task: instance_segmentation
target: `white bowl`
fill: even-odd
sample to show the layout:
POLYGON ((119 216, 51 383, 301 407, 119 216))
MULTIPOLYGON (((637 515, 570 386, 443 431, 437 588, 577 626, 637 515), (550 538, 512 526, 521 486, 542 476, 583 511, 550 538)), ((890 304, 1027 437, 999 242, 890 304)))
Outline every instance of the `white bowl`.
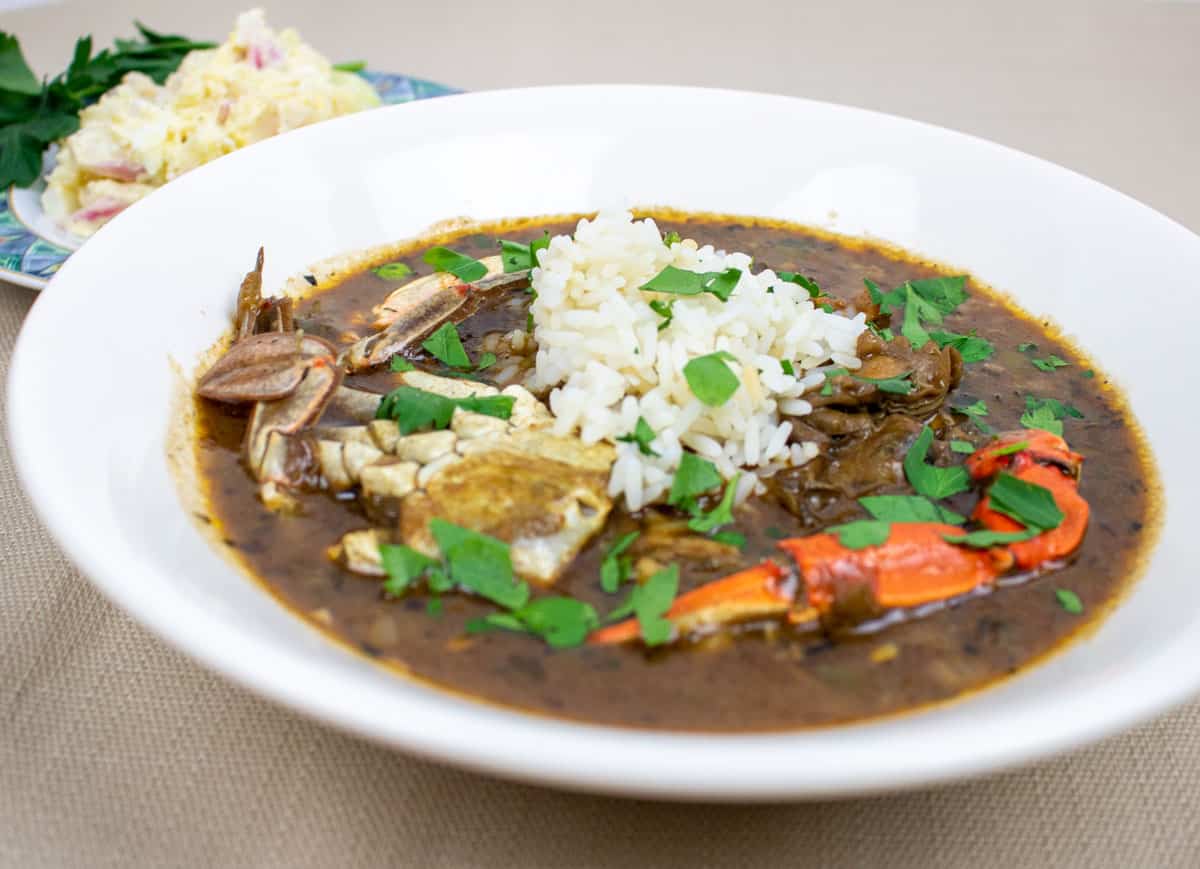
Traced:
POLYGON ((10 381, 10 432, 17 466, 42 518, 66 551, 106 594, 170 643, 259 693, 337 726, 413 752, 489 772, 580 789, 683 798, 777 798, 862 793, 976 775, 1082 745, 1161 712, 1200 688, 1200 592, 1187 540, 1200 518, 1193 496, 1200 481, 1195 453, 1198 311, 1193 295, 1200 266, 1200 238, 1133 200, 1072 172, 984 141, 894 117, 784 97, 708 90, 596 86, 469 94, 351 116, 269 140, 188 174, 122 214, 68 261, 33 308, 17 346, 10 381), (463 215, 481 219, 587 210, 610 204, 644 204, 784 218, 881 238, 965 269, 1015 296, 1028 310, 1058 319, 1127 391, 1134 411, 1147 430, 1171 496, 1163 532, 1145 577, 1100 628, 1039 667, 963 701, 879 722, 779 735, 671 735, 568 723, 480 704, 405 680, 331 643, 290 614, 210 547, 181 505, 165 459, 174 359, 187 371, 228 326, 236 288, 258 244, 267 246, 267 288, 321 258, 416 234, 436 220, 463 215))

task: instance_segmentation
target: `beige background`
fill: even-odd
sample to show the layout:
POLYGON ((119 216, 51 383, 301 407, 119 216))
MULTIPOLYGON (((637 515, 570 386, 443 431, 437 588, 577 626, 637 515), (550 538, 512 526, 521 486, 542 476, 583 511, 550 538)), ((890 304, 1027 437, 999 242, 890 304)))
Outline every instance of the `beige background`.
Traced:
MULTIPOLYGON (((233 688, 170 651, 99 598, 49 541, 16 486, 6 445, 0 456, 0 866, 117 866, 565 865, 714 866, 809 863, 826 867, 1200 866, 1200 703, 1122 737, 1040 767, 940 790, 841 803, 769 807, 673 806, 574 796, 491 780, 411 760, 317 726, 233 688)), ((1200 177, 1192 166, 1200 131, 1200 3, 1135 2, 1085 3, 828 3, 696 0, 690 4, 612 0, 587 5, 562 1, 305 2, 269 4, 273 21, 295 24, 326 53, 473 89, 563 82, 646 81, 752 88, 827 99, 898 113, 972 132, 1068 165, 1138 197, 1200 231, 1200 177)), ((182 3, 117 1, 60 4, 0 14, 0 28, 20 35, 32 63, 46 73, 62 68, 75 36, 89 32, 105 43, 137 16, 153 27, 220 39, 245 0, 182 3)), ((5 375, 15 334, 35 294, 0 283, 0 364, 5 375)))

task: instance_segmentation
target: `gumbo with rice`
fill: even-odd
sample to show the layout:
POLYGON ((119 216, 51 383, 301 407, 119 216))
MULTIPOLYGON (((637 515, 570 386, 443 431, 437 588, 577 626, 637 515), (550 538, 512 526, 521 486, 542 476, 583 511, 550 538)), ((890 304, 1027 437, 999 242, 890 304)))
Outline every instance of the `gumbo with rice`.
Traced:
POLYGON ((578 720, 641 727, 731 731, 828 725, 901 711, 982 687, 1044 656, 1114 603, 1154 533, 1157 491, 1153 467, 1119 393, 1062 337, 967 277, 889 248, 773 221, 658 211, 637 216, 616 211, 579 219, 525 219, 461 229, 303 275, 277 296, 262 295, 263 251, 239 290, 232 339, 196 384, 198 462, 210 507, 204 518, 234 555, 278 597, 323 630, 406 674, 477 698, 578 720))

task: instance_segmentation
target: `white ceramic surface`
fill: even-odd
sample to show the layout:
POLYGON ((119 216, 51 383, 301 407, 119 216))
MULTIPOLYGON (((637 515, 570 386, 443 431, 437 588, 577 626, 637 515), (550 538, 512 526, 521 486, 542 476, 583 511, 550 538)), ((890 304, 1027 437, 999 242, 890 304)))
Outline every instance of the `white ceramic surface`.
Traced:
POLYGON ((1200 688, 1200 589, 1187 539, 1199 516, 1191 496, 1200 480, 1192 444, 1197 414, 1180 385, 1200 381, 1194 348, 1200 311, 1190 300, 1200 265, 1200 239, 1155 212, 1089 179, 997 145, 891 116, 789 98, 711 90, 596 86, 470 94, 376 111, 304 129, 244 150, 187 175, 122 214, 69 260, 31 311, 10 369, 9 425, 15 460, 39 513, 66 551, 107 595, 172 644, 257 692, 343 728, 417 753, 508 776, 590 790, 687 798, 767 799, 859 793, 954 779, 1026 762, 1095 740, 1179 703, 1200 688), (210 548, 180 505, 163 456, 174 358, 187 370, 227 326, 239 280, 259 243, 267 246, 267 287, 322 257, 412 235, 438 219, 462 215, 480 218, 586 210, 610 204, 653 204, 785 218, 882 238, 960 267, 1015 295, 1028 310, 1058 319, 1127 390, 1168 481, 1169 514, 1147 575, 1100 629, 1042 666, 959 703, 875 723, 791 734, 724 736, 654 734, 554 721, 478 704, 402 679, 320 638, 210 548))

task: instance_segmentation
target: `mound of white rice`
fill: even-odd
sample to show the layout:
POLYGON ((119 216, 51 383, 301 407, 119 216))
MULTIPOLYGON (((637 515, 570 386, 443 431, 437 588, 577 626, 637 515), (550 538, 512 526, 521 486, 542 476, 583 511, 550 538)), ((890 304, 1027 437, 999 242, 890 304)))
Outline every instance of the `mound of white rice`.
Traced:
POLYGON ((852 318, 815 308, 806 290, 765 270, 752 275, 749 255, 727 253, 689 239, 666 246, 653 219, 635 221, 628 212, 603 212, 594 220, 580 220, 574 236, 555 236, 531 275, 537 295, 532 307, 538 351, 530 385, 551 388, 550 402, 559 435, 576 433, 586 442, 609 441, 618 447, 609 487, 612 497, 624 496, 631 511, 665 498, 685 447, 712 461, 725 478, 746 470, 737 495, 746 497, 762 477, 785 466, 804 463, 817 454, 815 444, 788 444, 792 424, 780 415, 800 416, 812 410, 801 394, 824 381, 818 367, 828 363, 852 369, 860 366, 854 350, 866 323, 861 313, 852 318), (693 395, 682 370, 690 359, 725 350, 738 360, 729 364, 742 384, 724 406, 708 407, 693 395), (710 294, 675 296, 638 289, 669 265, 697 272, 717 272, 736 267, 743 274, 726 302, 710 294), (643 455, 634 443, 618 443, 616 439, 633 431, 640 415, 657 434, 652 446, 658 457, 643 455), (662 319, 648 304, 658 299, 675 302, 670 326, 659 332, 662 319), (784 373, 780 360, 793 361, 795 377, 784 373))

